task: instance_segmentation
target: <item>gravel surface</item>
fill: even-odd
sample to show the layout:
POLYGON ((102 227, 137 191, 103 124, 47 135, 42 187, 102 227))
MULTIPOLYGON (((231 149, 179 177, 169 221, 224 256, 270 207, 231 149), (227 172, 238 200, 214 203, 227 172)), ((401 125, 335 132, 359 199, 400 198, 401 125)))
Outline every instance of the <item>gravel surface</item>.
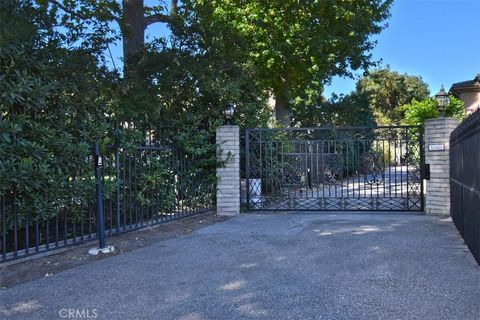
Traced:
POLYGON ((117 319, 433 319, 477 319, 480 314, 480 270, 450 220, 421 215, 403 214, 390 215, 337 213, 333 214, 243 215, 199 229, 189 234, 163 241, 113 257, 92 262, 64 272, 0 290, 0 317, 10 319, 70 319, 74 318, 117 319))

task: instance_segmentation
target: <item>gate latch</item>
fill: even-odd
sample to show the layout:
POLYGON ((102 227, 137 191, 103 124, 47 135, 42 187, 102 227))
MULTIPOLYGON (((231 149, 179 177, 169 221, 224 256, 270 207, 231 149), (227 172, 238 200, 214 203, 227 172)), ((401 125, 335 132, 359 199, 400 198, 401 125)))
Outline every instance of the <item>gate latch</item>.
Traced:
POLYGON ((430 180, 430 164, 424 164, 423 169, 424 167, 423 172, 424 170, 423 175, 423 176, 425 180, 430 180))

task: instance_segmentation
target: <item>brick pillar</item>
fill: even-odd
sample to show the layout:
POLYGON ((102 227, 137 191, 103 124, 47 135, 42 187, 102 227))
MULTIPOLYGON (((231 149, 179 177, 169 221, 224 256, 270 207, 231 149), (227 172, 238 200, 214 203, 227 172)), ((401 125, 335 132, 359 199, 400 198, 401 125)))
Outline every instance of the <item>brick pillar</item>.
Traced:
POLYGON ((459 124, 458 120, 451 118, 437 118, 425 120, 425 163, 430 165, 430 180, 426 180, 426 194, 425 213, 432 215, 442 215, 446 216, 450 215, 450 200, 449 141, 450 134, 459 124))
POLYGON ((217 214, 230 216, 240 214, 240 145, 239 126, 225 125, 217 128, 216 132, 217 154, 217 158, 222 161, 226 161, 223 167, 218 167, 216 171, 217 179, 217 214))

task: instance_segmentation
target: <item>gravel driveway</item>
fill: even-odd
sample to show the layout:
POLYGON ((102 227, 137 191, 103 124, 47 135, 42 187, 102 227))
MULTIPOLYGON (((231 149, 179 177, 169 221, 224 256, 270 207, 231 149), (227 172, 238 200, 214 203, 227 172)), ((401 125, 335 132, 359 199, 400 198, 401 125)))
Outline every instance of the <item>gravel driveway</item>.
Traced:
POLYGON ((337 214, 242 215, 180 237, 163 241, 117 256, 92 262, 86 265, 0 291, 0 318, 15 319, 265 319, 477 319, 480 314, 480 270, 450 221, 435 217, 407 214, 337 214))

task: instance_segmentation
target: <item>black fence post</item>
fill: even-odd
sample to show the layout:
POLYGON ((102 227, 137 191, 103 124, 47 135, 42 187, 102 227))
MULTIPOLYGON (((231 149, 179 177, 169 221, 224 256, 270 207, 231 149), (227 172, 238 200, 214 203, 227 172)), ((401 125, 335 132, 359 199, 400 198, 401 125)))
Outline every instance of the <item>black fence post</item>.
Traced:
POLYGON ((101 175, 102 159, 100 152, 98 141, 96 140, 93 145, 94 165, 96 185, 96 195, 95 199, 96 203, 96 220, 97 234, 99 242, 99 249, 106 248, 105 233, 104 215, 103 196, 102 179, 101 175))
POLYGON ((249 129, 245 129, 245 168, 246 188, 246 202, 247 208, 249 211, 250 207, 250 149, 249 151, 250 145, 250 131, 249 129))
POLYGON ((117 134, 118 130, 118 119, 115 119, 115 140, 114 144, 115 160, 115 165, 116 187, 116 230, 117 236, 120 232, 120 226, 121 222, 120 211, 120 169, 119 150, 119 146, 117 134))

